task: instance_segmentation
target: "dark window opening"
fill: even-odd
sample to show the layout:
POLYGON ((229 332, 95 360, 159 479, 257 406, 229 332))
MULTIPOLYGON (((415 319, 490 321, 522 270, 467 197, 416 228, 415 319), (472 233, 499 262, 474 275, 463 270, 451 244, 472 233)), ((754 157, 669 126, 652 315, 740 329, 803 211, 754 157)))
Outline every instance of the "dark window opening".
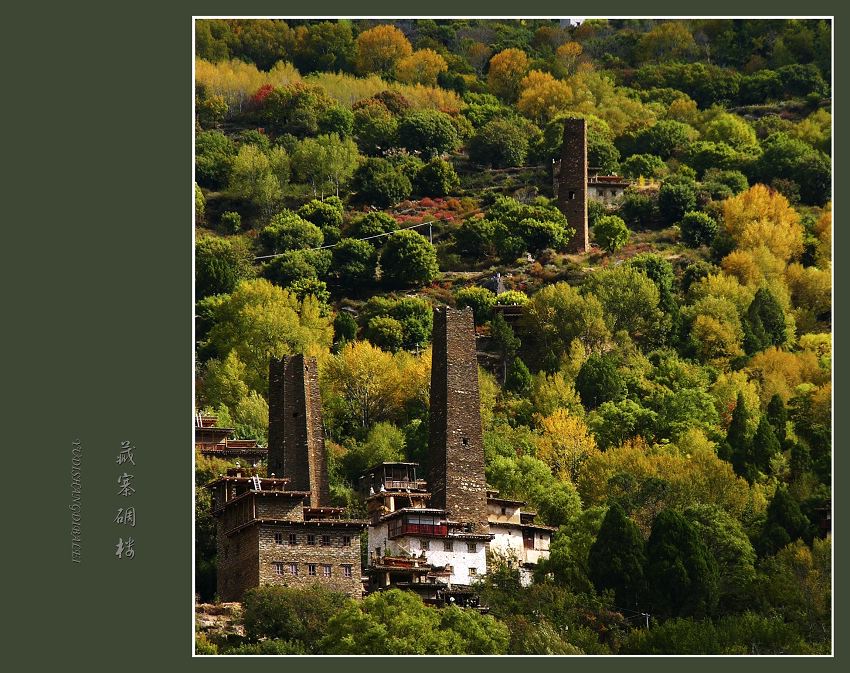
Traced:
POLYGON ((576 193, 573 191, 569 191, 568 196, 569 200, 574 200, 576 197, 576 193))

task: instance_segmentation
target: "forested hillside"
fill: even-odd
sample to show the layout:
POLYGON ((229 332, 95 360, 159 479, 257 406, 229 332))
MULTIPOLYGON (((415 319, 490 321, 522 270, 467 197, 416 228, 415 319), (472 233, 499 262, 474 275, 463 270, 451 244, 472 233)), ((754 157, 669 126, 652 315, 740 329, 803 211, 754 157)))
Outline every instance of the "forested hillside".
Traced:
MULTIPOLYGON (((426 461, 432 305, 472 306, 479 338, 481 405, 489 485, 537 510, 538 520, 560 529, 532 587, 523 588, 509 567, 488 574, 480 589, 490 615, 435 611, 388 592, 355 604, 320 595, 281 628, 267 601, 246 606, 248 639, 239 645, 202 639, 198 651, 371 653, 829 653, 831 648, 831 113, 831 27, 828 20, 589 20, 569 28, 547 20, 440 20, 356 21, 208 20, 196 21, 195 102, 196 403, 245 438, 268 439, 268 358, 301 351, 318 356, 332 493, 336 503, 363 512, 353 487, 361 471, 382 460, 426 461), (590 204, 591 253, 566 253, 577 223, 566 221, 553 200, 553 161, 560 158, 565 117, 587 119, 589 165, 633 181, 619 202, 590 204), (407 615, 409 631, 387 620, 390 613, 407 615)), ((214 599, 215 545, 208 495, 198 490, 197 590, 206 601, 214 599)), ((224 463, 197 456, 198 485, 224 471, 224 463)))

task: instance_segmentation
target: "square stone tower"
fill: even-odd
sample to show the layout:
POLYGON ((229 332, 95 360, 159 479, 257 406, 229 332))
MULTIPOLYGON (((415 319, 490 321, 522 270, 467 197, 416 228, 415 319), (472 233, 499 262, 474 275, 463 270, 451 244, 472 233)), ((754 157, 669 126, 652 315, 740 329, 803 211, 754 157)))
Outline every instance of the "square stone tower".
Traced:
POLYGON ((290 478, 290 489, 298 491, 310 491, 310 507, 330 506, 330 500, 318 378, 318 368, 316 358, 298 354, 277 359, 271 357, 269 379, 269 408, 268 475, 290 478))
POLYGON ((474 325, 472 309, 454 310, 447 307, 434 308, 429 431, 429 472, 428 485, 431 492, 431 507, 446 510, 449 520, 468 524, 473 533, 489 533, 486 485, 484 471, 484 459, 474 325))
POLYGON ((558 190, 558 206, 565 216, 570 227, 575 228, 576 232, 568 247, 571 252, 587 252, 589 248, 589 241, 587 199, 588 168, 587 155, 587 128, 585 119, 570 118, 564 120, 564 133, 558 190))

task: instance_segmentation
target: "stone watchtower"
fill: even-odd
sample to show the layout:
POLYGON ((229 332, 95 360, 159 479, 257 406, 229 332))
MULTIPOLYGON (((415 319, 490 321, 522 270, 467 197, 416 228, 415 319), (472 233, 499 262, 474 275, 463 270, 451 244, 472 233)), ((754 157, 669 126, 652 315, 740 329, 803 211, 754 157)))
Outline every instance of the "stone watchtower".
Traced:
POLYGON ((489 533, 486 486, 484 472, 484 459, 474 325, 471 307, 460 311, 443 307, 434 309, 432 362, 430 400, 429 452, 429 488, 432 494, 431 507, 447 510, 448 519, 468 524, 474 533, 489 533))
POLYGON ((582 253, 589 251, 589 242, 587 200, 588 167, 587 158, 587 134, 586 119, 564 119, 564 132, 558 191, 558 206, 566 218, 569 226, 577 230, 569 245, 569 251, 582 253))
POLYGON ((298 491, 310 491, 310 507, 321 507, 330 505, 330 500, 318 378, 318 368, 316 358, 298 354, 277 359, 271 357, 269 380, 268 474, 290 479, 290 489, 298 491))

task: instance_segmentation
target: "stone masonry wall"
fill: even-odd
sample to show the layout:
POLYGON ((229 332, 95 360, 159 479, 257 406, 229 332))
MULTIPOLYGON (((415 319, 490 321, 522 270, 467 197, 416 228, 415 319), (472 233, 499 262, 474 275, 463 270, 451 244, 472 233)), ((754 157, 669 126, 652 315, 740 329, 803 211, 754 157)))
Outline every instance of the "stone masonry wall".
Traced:
POLYGON ((281 585, 302 588, 317 584, 333 590, 343 592, 354 598, 360 598, 362 594, 361 574, 360 533, 359 528, 328 525, 312 525, 275 523, 258 525, 259 533, 259 584, 281 585), (316 576, 311 576, 308 572, 308 564, 316 565, 316 576), (345 577, 343 565, 351 565, 351 577, 345 577), (289 545, 289 534, 296 534, 297 545, 289 545), (297 564, 299 574, 293 575, 290 570, 290 563, 297 564), (324 565, 330 565, 331 577, 324 577, 324 565), (330 545, 321 544, 323 535, 330 535, 330 545), (307 535, 313 535, 315 544, 307 544, 307 535), (350 538, 350 544, 344 544, 343 536, 350 538), (281 574, 277 569, 276 564, 281 564, 281 574), (279 536, 280 544, 275 539, 276 532, 279 536))
POLYGON ((587 164, 586 119, 565 119, 564 124, 564 133, 558 192, 558 206, 565 216, 569 226, 575 229, 576 233, 570 243, 569 249, 574 252, 587 252, 589 248, 589 239, 587 205, 587 164))
POLYGON ((470 307, 457 311, 446 307, 434 308, 429 440, 429 488, 432 493, 431 507, 446 509, 450 519, 471 524, 475 533, 485 533, 489 531, 484 470, 484 456, 480 410, 480 401, 473 315, 470 307))
POLYGON ((310 507, 329 506, 330 501, 318 379, 317 359, 299 354, 278 359, 272 358, 270 363, 269 412, 269 440, 268 473, 291 478, 289 489, 311 491, 310 507))
POLYGON ((234 601, 241 600, 243 594, 247 589, 257 586, 259 582, 259 572, 257 554, 258 539, 256 526, 251 526, 229 536, 225 532, 225 527, 220 520, 217 529, 217 592, 221 601, 234 601))

